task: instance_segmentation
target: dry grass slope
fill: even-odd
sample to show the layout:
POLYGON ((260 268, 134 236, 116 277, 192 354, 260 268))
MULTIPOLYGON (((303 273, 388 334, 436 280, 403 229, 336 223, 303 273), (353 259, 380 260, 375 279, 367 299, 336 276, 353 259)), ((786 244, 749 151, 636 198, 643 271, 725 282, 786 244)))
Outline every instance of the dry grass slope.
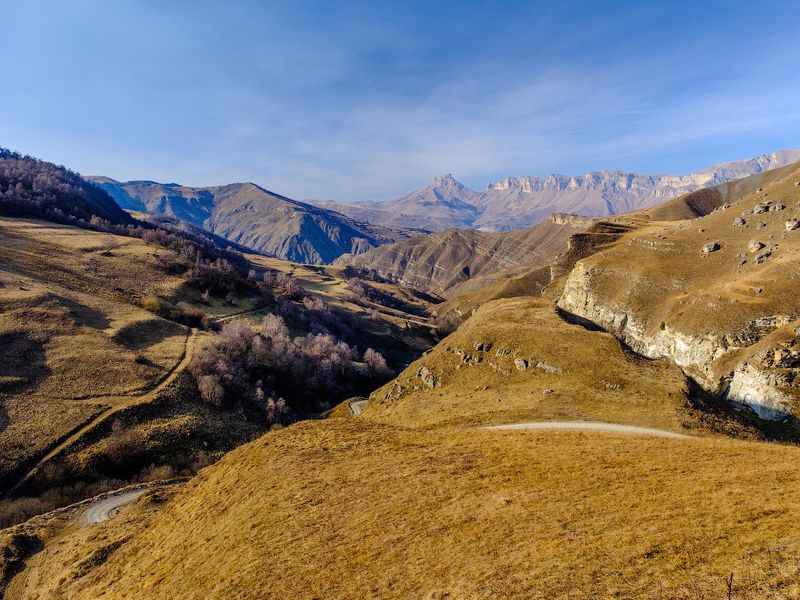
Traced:
POLYGON ((541 432, 516 433, 444 428, 425 432, 348 420, 300 423, 240 448, 203 473, 164 508, 137 525, 110 522, 86 533, 53 542, 28 575, 41 585, 23 598, 46 598, 57 591, 69 598, 279 598, 426 597, 430 598, 555 597, 720 598, 726 593, 725 579, 733 572, 735 598, 793 598, 799 595, 800 454, 796 448, 711 438, 676 440, 596 434, 541 432), (81 568, 111 540, 122 540, 91 571, 81 568))

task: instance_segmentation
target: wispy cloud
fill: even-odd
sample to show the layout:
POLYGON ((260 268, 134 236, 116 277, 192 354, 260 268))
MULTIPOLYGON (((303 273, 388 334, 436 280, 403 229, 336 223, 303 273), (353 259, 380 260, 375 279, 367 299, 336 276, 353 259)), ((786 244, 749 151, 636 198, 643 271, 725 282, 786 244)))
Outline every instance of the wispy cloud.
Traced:
POLYGON ((799 143, 800 111, 794 24, 800 12, 794 3, 770 2, 758 5, 677 2, 658 6, 605 3, 601 10, 583 3, 453 4, 402 3, 395 6, 357 2, 334 6, 320 1, 268 6, 244 0, 224 6, 209 2, 179 3, 123 2, 97 9, 95 2, 78 2, 68 10, 53 1, 14 9, 17 26, 0 40, 0 54, 6 85, 0 104, 0 142, 90 172, 121 178, 150 178, 205 185, 247 179, 297 198, 380 199, 398 195, 448 171, 476 188, 504 176, 614 168, 675 172, 799 143), (24 34, 36 25, 36 44, 24 34))

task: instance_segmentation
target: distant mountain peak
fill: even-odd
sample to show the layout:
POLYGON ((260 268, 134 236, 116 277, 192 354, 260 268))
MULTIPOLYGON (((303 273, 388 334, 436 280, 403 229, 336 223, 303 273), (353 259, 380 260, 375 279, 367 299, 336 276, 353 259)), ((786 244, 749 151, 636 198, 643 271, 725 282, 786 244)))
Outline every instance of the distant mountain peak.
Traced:
POLYGON ((433 180, 433 186, 453 186, 465 187, 453 177, 452 174, 443 175, 435 176, 433 180))

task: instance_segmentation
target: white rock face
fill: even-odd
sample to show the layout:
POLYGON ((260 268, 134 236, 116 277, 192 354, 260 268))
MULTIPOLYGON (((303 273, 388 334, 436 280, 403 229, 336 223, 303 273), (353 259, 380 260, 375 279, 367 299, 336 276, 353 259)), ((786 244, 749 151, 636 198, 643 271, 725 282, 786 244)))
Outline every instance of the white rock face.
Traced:
POLYGON ((753 409, 762 419, 779 420, 792 413, 791 398, 779 388, 786 383, 775 376, 748 364, 739 367, 734 372, 727 397, 731 401, 746 405, 753 409))
POLYGON ((570 273, 558 305, 562 310, 590 321, 616 336, 637 353, 650 358, 667 358, 679 366, 702 387, 709 392, 724 396, 731 401, 749 406, 762 418, 775 420, 783 418, 792 412, 791 399, 781 389, 789 382, 752 364, 739 365, 733 373, 716 373, 713 364, 726 354, 750 346, 767 332, 792 322, 789 316, 781 315, 765 316, 755 320, 744 331, 734 335, 718 334, 703 336, 687 335, 664 324, 655 331, 648 331, 644 323, 640 322, 624 307, 597 300, 592 293, 595 270, 580 261, 570 273))

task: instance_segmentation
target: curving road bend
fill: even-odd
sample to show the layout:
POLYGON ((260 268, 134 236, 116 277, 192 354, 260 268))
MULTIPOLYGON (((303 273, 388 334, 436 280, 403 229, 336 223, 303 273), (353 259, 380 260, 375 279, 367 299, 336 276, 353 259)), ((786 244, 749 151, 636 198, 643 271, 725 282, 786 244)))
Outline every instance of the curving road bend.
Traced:
POLYGON ((585 431, 596 431, 640 435, 647 435, 671 438, 689 438, 690 436, 666 430, 601 422, 583 422, 576 421, 572 422, 531 422, 486 426, 481 428, 495 430, 562 430, 585 431))
POLYGON ((109 519, 115 515, 122 508, 133 502, 148 489, 138 489, 122 493, 99 501, 91 505, 82 515, 82 522, 85 524, 95 524, 109 519))

